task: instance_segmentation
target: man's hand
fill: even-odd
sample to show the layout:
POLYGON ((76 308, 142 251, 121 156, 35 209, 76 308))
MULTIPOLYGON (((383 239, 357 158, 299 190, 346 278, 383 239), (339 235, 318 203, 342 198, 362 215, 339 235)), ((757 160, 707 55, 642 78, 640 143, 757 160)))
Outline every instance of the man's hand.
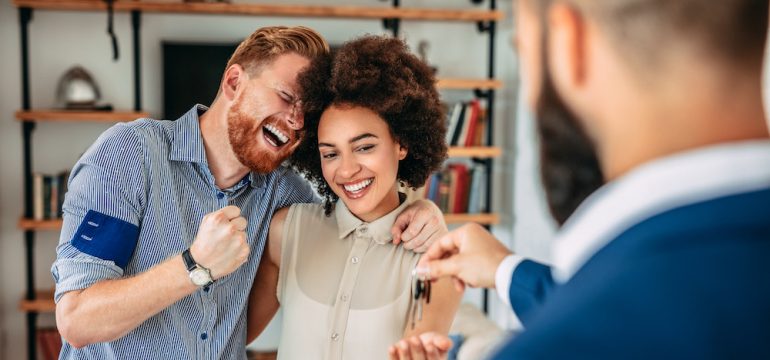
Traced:
POLYGON ((430 247, 418 262, 417 269, 432 279, 448 276, 453 277, 458 290, 462 291, 466 284, 472 287, 495 288, 495 275, 497 268, 504 258, 512 253, 479 224, 466 224, 443 237, 430 247))
POLYGON ((432 201, 421 199, 408 206, 397 218, 391 230, 394 245, 403 244, 404 248, 420 253, 425 252, 437 239, 446 234, 448 230, 444 221, 443 215, 438 207, 432 201))
POLYGON ((446 336, 433 332, 427 332, 419 335, 403 339, 389 348, 389 358, 392 360, 437 360, 446 359, 448 351, 452 348, 452 341, 446 336))
POLYGON ((240 209, 235 206, 228 206, 216 211, 205 215, 200 225, 195 240, 190 249, 192 256, 200 265, 209 269, 212 277, 215 280, 230 274, 247 261, 250 251, 245 230, 248 224, 246 219, 240 216, 240 209))

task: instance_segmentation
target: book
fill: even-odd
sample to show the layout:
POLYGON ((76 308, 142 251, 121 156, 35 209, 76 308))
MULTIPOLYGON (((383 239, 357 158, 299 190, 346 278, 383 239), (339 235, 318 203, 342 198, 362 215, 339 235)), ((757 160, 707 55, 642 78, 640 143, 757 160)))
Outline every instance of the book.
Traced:
POLYGON ((460 111, 458 115, 458 121, 456 127, 454 128, 450 143, 448 144, 451 146, 457 146, 459 143, 459 139, 460 139, 464 121, 465 121, 465 114, 467 110, 467 104, 461 104, 460 111))
POLYGON ((44 220, 44 206, 43 183, 43 174, 39 173, 34 173, 33 176, 33 219, 36 220, 44 220))
POLYGON ((447 115, 448 119, 448 122, 446 136, 446 141, 448 145, 452 145, 452 138, 457 127, 459 119, 463 104, 461 103, 455 103, 450 109, 447 115))
POLYGON ((473 99, 469 105, 471 109, 469 119, 467 123, 463 139, 464 139, 463 144, 466 146, 474 146, 475 140, 475 136, 477 129, 479 117, 481 110, 479 101, 477 99, 473 99))

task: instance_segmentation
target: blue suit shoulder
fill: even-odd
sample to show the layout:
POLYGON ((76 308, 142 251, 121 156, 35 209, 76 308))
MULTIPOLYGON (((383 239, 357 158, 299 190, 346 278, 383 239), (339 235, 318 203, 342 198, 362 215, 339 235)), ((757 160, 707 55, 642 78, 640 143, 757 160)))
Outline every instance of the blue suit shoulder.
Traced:
POLYGON ((770 188, 694 204, 669 211, 639 223, 623 233, 596 254, 563 286, 557 288, 533 317, 526 331, 500 350, 499 358, 770 358, 770 279, 766 267, 770 246, 770 188))

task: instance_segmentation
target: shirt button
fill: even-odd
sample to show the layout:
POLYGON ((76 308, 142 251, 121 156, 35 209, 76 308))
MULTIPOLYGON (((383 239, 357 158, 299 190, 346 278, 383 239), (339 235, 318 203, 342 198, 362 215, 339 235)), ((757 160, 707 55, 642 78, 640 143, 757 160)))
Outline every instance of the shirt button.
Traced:
POLYGON ((366 234, 368 231, 367 227, 363 226, 358 229, 359 234, 366 234))
POLYGON ((355 264, 359 263, 360 259, 356 256, 354 256, 351 258, 351 262, 354 264, 355 264))
POLYGON ((333 341, 337 341, 339 339, 339 335, 338 333, 334 333, 331 336, 331 338, 333 341))
POLYGON ((346 295, 341 295, 341 299, 344 303, 345 302, 348 300, 348 296, 346 295))
POLYGON ((217 192, 216 196, 217 196, 218 199, 223 199, 225 196, 225 194, 221 192, 217 192))
POLYGON ((202 340, 206 340, 208 337, 207 333, 202 333, 200 336, 200 337, 202 340))

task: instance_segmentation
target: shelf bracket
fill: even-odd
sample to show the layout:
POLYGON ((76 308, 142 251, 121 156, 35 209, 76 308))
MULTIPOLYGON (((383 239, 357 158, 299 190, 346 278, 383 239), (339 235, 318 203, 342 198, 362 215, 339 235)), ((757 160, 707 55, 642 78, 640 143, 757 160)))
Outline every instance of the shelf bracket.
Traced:
POLYGON ((481 21, 477 22, 477 30, 481 33, 483 33, 491 31, 494 25, 494 21, 481 21))
MULTIPOLYGON (((392 32, 393 37, 398 37, 400 28, 401 19, 397 18, 384 18, 383 21, 383 27, 387 30, 392 32)), ((392 0, 392 6, 395 10, 400 7, 400 0, 392 0)), ((387 0, 381 0, 384 1, 389 1, 387 0)))
POLYGON ((475 97, 482 99, 488 99, 492 97, 493 91, 489 89, 483 90, 477 88, 473 90, 475 97))
POLYGON ((398 37, 401 19, 395 18, 386 18, 382 20, 384 29, 385 29, 392 32, 394 37, 398 37))

